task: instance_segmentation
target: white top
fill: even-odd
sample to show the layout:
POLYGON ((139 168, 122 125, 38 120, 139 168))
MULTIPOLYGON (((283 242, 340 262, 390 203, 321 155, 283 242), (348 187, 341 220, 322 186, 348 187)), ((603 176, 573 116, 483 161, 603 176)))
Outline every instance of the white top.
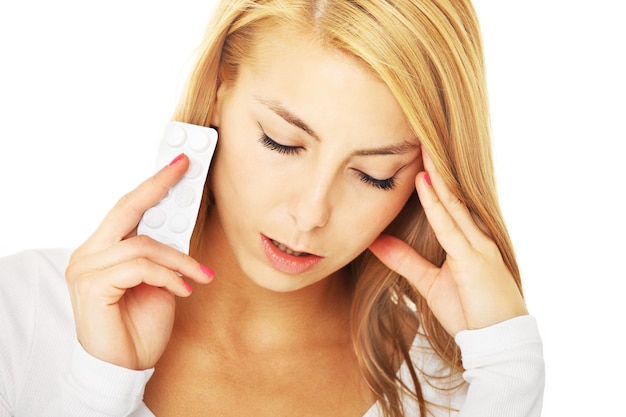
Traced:
MULTIPOLYGON (((117 416, 154 417, 142 400, 145 386, 154 370, 136 371, 115 366, 92 357, 82 349, 75 336, 72 310, 63 274, 71 251, 59 250, 28 251, 0 259, 0 417, 108 417, 117 416)), ((480 330, 460 332, 455 339, 462 351, 465 372, 462 377, 469 383, 455 391, 439 391, 424 382, 422 388, 426 400, 460 409, 459 413, 433 408, 434 416, 481 417, 498 416, 517 417, 540 416, 544 384, 544 365, 541 339, 533 316, 523 316, 480 330)), ((428 373, 437 371, 440 363, 421 337, 416 337, 412 353, 416 365, 428 373)), ((406 416, 418 416, 417 406, 406 400, 406 416)), ((382 416, 375 404, 363 417, 382 416)), ((410 381, 406 363, 399 371, 406 381, 410 381)), ((423 383, 426 377, 417 373, 423 383)))

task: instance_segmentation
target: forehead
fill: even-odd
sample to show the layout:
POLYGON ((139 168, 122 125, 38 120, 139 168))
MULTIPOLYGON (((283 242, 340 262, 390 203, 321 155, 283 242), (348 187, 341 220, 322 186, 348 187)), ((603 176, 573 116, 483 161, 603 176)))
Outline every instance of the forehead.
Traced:
POLYGON ((378 136, 389 136, 404 140, 414 140, 414 135, 398 103, 387 86, 359 59, 326 45, 304 32, 287 32, 283 30, 271 30, 271 37, 266 34, 257 40, 250 60, 242 63, 236 84, 249 90, 250 94, 257 98, 280 103, 319 130, 331 135, 359 131, 363 137, 378 136))

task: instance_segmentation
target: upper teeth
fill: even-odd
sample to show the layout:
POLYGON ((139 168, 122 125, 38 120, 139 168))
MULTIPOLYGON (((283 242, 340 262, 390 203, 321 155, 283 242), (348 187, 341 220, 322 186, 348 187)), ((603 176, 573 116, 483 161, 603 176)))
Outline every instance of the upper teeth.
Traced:
POLYGON ((282 251, 290 255, 295 256, 301 256, 307 254, 304 252, 300 252, 294 251, 288 247, 281 243, 274 240, 272 240, 272 243, 282 251))

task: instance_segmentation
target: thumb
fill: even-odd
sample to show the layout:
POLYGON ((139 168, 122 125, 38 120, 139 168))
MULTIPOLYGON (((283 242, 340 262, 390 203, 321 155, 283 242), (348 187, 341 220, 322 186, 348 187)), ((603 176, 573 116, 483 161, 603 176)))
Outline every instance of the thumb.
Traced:
POLYGON ((391 235, 381 234, 368 248, 378 259, 390 269, 406 278, 425 298, 434 281, 439 270, 437 267, 424 258, 412 247, 402 240, 391 235))

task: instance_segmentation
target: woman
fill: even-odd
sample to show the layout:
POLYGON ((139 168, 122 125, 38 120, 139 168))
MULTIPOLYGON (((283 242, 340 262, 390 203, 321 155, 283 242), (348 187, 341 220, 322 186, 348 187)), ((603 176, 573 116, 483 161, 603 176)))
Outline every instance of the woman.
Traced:
MULTIPOLYGON (((26 317, 1 323, 13 336, 2 346, 2 361, 12 370, 4 377, 0 416, 43 415, 233 415, 366 416, 451 415, 540 415, 544 369, 539 336, 522 298, 519 273, 495 195, 490 150, 482 54, 476 17, 468 1, 265 1, 236 0, 220 2, 175 120, 218 128, 219 141, 188 257, 135 231, 142 213, 160 200, 184 174, 190 161, 183 154, 119 201, 92 236, 68 258, 61 252, 27 253, 2 262, 3 276, 18 277, 42 296, 29 301, 26 317), (69 297, 59 293, 57 279, 65 265, 69 297)), ((25 302, 14 297, 17 279, 5 283, 7 317, 15 316, 25 302)))

